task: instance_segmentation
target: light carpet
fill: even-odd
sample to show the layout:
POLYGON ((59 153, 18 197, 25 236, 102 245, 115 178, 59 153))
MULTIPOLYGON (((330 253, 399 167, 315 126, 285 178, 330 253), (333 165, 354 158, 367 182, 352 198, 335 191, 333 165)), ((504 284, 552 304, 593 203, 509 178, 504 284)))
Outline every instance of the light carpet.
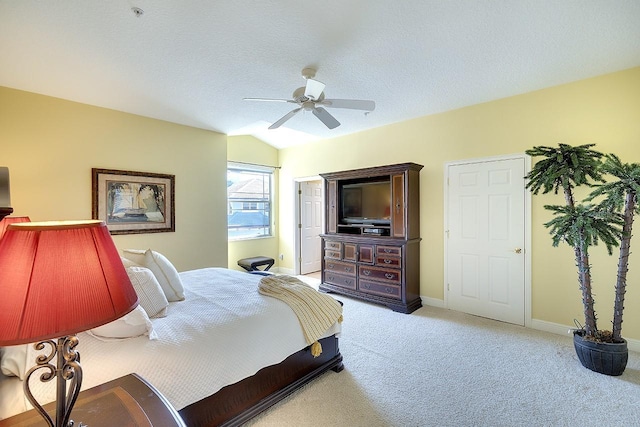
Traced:
POLYGON ((328 372, 248 423, 252 427, 321 426, 635 426, 640 426, 640 354, 632 352, 625 373, 619 377, 610 377, 592 372, 581 366, 576 357, 571 336, 560 336, 439 308, 424 307, 409 315, 401 314, 384 307, 333 294, 344 303, 344 319, 340 345, 345 367, 341 373, 328 372))

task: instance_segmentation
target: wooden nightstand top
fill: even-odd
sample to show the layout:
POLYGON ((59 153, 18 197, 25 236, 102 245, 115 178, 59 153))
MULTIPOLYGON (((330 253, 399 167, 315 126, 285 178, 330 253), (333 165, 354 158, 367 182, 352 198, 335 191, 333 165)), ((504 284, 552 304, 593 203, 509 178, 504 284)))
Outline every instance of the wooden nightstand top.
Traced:
MULTIPOLYGON (((114 426, 131 427, 186 427, 177 412, 161 394, 152 386, 136 374, 130 374, 81 392, 70 417, 78 426, 80 422, 90 427, 110 427, 114 426)), ((0 427, 18 426, 23 427, 31 426, 35 427, 46 426, 46 422, 34 409, 0 421, 0 427)), ((51 414, 55 409, 55 403, 49 403, 43 407, 51 414)))

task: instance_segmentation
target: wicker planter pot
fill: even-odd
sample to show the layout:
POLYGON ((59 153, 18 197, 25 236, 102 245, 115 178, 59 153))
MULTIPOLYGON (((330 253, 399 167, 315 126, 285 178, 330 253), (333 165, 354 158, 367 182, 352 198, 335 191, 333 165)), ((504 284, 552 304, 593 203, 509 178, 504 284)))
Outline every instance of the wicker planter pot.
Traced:
POLYGON ((618 376, 624 372, 628 359, 628 351, 626 339, 623 343, 599 343, 583 339, 584 330, 578 330, 574 332, 574 347, 578 357, 583 366, 593 371, 607 375, 618 376))

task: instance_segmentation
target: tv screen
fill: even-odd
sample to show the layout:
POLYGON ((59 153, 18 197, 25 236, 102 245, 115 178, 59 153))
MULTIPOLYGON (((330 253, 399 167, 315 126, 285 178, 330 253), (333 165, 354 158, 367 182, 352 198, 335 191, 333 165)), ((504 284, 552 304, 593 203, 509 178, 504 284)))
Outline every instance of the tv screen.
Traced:
POLYGON ((362 223, 379 224, 389 223, 390 215, 391 190, 389 180, 381 182, 372 182, 348 184, 343 185, 341 189, 341 217, 344 223, 362 223))

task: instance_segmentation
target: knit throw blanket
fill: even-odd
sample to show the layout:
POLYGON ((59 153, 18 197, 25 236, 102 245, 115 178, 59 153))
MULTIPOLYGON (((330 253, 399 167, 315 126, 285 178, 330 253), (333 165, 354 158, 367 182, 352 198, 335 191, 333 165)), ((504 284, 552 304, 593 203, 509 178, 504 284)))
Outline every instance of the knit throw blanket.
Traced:
POLYGON ((311 352, 314 357, 318 357, 322 351, 322 347, 318 341, 329 328, 336 322, 342 322, 342 305, 330 296, 321 293, 297 278, 285 275, 271 275, 261 278, 258 287, 259 293, 276 298, 288 304, 297 316, 300 322, 307 344, 311 344, 311 352))

